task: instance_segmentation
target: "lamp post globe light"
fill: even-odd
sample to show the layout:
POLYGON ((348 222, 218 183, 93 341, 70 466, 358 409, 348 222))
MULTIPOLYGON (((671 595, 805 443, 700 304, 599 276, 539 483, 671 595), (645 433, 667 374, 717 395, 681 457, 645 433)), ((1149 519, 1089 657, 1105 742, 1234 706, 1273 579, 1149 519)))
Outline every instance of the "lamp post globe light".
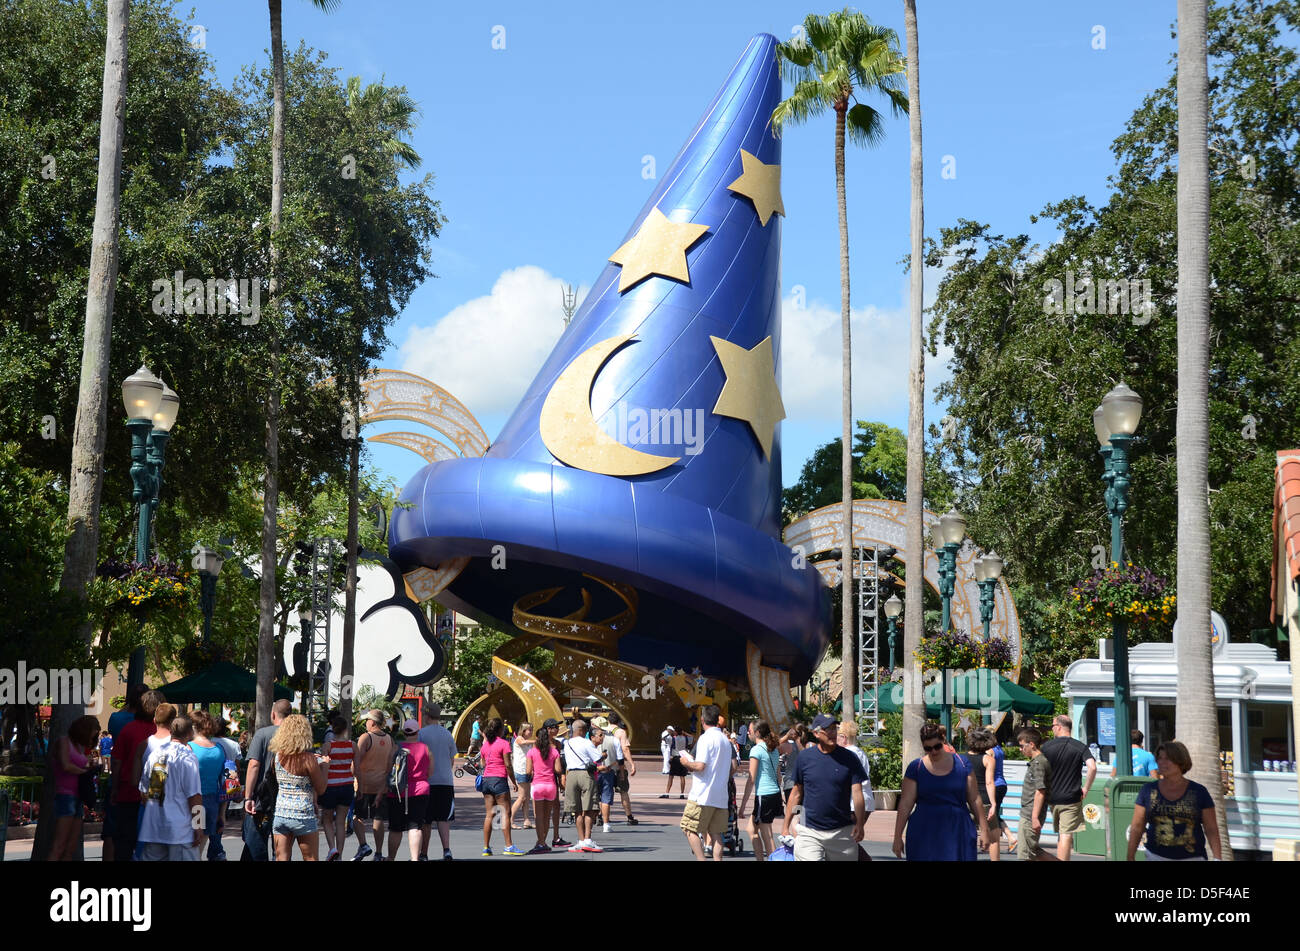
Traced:
POLYGON ((980 612, 984 641, 990 639, 991 625, 995 610, 997 584, 1003 572, 1004 560, 993 551, 976 560, 975 565, 975 573, 977 584, 980 589, 980 612))
MULTIPOLYGON (((953 508, 940 517, 938 534, 941 547, 939 554, 939 572, 942 607, 941 633, 947 633, 951 625, 951 603, 955 590, 957 554, 965 537, 967 520, 953 508)), ((953 739, 951 720, 951 705, 953 701, 948 667, 942 670, 943 690, 941 709, 941 722, 945 730, 947 742, 951 743, 953 739)))
POLYGON ((888 647, 889 665, 892 670, 895 663, 896 653, 896 641, 898 625, 898 619, 903 610, 903 603, 896 594, 892 594, 890 598, 884 603, 884 611, 886 616, 888 628, 888 647))
MULTIPOLYGON (((1106 505, 1111 524, 1111 562, 1122 566, 1126 560, 1123 541, 1123 517, 1128 507, 1128 494, 1131 486, 1129 456, 1129 449, 1142 414, 1143 402, 1141 396, 1121 382, 1109 391, 1093 414, 1095 431, 1105 463, 1106 505)), ((1127 620, 1116 616, 1112 621, 1114 660, 1114 715, 1117 776, 1132 775, 1132 750, 1129 742, 1130 726, 1128 702, 1129 682, 1127 640, 1127 620)))
MULTIPOLYGON (((161 472, 164 465, 166 444, 179 412, 179 396, 143 365, 122 382, 122 399, 128 418, 126 424, 132 440, 130 473, 133 485, 132 500, 139 506, 136 543, 136 561, 141 564, 148 563, 152 518, 156 511, 162 485, 161 472)), ((128 666, 127 687, 143 683, 145 652, 141 646, 132 653, 128 666)))
POLYGON ((216 581, 224 561, 219 551, 200 546, 197 551, 194 563, 200 575, 200 604, 204 619, 203 636, 204 644, 210 639, 211 622, 215 604, 216 581))

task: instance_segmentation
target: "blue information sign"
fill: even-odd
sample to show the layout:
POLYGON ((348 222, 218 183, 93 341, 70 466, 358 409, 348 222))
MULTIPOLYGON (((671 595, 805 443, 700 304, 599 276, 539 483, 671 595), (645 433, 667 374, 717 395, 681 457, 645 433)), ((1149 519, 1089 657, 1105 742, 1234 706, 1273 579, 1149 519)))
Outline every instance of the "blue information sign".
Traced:
POLYGON ((1115 722, 1115 708, 1099 708, 1097 712, 1098 720, 1098 745, 1103 746, 1116 746, 1115 722))

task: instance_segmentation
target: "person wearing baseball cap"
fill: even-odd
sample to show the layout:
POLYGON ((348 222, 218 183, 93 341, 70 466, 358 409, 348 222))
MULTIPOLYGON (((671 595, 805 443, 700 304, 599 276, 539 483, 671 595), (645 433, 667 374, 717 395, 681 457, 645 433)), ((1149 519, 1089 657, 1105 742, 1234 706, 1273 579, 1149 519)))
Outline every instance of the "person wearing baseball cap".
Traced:
POLYGON ((374 853, 374 861, 383 861, 384 827, 388 819, 387 782, 395 750, 392 738, 384 731, 388 719, 381 710, 374 708, 365 714, 365 731, 358 741, 354 768, 357 779, 357 793, 354 802, 354 831, 360 847, 352 860, 362 860, 374 853), (366 842, 366 821, 371 823, 375 839, 374 851, 366 842))
POLYGON ((403 831, 407 833, 411 861, 419 860, 421 827, 428 809, 429 795, 430 754, 428 748, 419 737, 419 725, 415 719, 408 719, 403 724, 400 748, 406 750, 406 790, 388 788, 387 800, 389 823, 388 839, 389 859, 395 859, 403 831))
POLYGON ((794 849, 796 861, 855 861, 859 858, 857 844, 863 840, 866 816, 862 785, 867 778, 861 763, 853 753, 837 744, 838 722, 833 716, 818 714, 810 725, 817 744, 800 752, 795 764, 792 790, 787 802, 784 820, 786 828, 790 828, 795 808, 802 804, 804 811, 794 849))

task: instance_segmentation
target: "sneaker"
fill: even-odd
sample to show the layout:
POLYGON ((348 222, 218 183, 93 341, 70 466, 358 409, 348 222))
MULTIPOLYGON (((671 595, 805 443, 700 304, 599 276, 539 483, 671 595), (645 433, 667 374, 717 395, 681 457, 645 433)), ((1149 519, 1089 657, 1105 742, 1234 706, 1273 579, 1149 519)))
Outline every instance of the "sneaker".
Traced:
POLYGON ((385 857, 381 854, 375 854, 373 861, 378 862, 382 862, 386 861, 385 857))
POLYGON ((581 852, 600 853, 605 851, 597 845, 593 840, 588 839, 581 846, 581 852))
POLYGON ((604 834, 609 834, 611 830, 610 823, 603 823, 603 830, 604 834))
POLYGON ((481 855, 483 857, 489 857, 493 855, 493 853, 490 847, 486 847, 482 850, 481 855))
POLYGON ((327 862, 338 861, 341 856, 337 848, 332 848, 329 852, 326 859, 327 862))
POLYGON ((568 847, 567 851, 571 853, 579 853, 585 851, 584 847, 580 844, 579 844, 568 847))
POLYGON ((454 860, 450 849, 445 849, 443 853, 443 861, 449 861, 454 860))
POLYGON ((568 841, 561 838, 557 838, 552 841, 552 847, 566 847, 570 845, 568 841))
POLYGON ((661 799, 667 799, 671 798, 669 794, 665 793, 666 794, 662 794, 658 797, 661 799))
POLYGON ((532 855, 548 854, 552 849, 544 844, 539 843, 529 850, 527 854, 532 855))
POLYGON ((505 848, 502 853, 503 855, 514 856, 522 856, 528 853, 517 846, 512 845, 505 848))
POLYGON ((629 825, 636 825, 640 823, 635 817, 628 816, 625 822, 629 825))
POLYGON ((678 799, 681 800, 685 800, 687 797, 683 794, 679 794, 678 799))
POLYGON ((425 862, 429 861, 428 854, 421 854, 418 859, 418 861, 425 862))
POLYGON ((355 861, 364 859, 373 853, 373 849, 367 844, 360 847, 353 859, 355 861))

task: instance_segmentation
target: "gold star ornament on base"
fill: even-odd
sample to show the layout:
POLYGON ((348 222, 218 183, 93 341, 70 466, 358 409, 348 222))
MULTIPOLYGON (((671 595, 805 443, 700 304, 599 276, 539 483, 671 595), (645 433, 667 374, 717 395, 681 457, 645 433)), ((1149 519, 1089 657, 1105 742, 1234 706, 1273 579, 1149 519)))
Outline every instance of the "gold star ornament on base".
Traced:
POLYGON ((622 267, 619 289, 622 293, 653 274, 690 284, 686 251, 710 229, 707 225, 672 222, 657 208, 653 208, 634 236, 611 255, 608 260, 622 267))
POLYGON ((770 458, 776 425, 786 416, 775 376, 772 341, 771 335, 750 350, 715 336, 710 336, 726 376, 725 383, 713 410, 715 414, 744 420, 749 424, 760 444, 766 457, 770 458))
POLYGON ((780 192, 780 165, 764 163, 742 148, 740 152, 744 174, 728 185, 728 189, 751 199, 758 214, 761 226, 765 226, 773 213, 778 213, 784 217, 785 212, 780 192))

